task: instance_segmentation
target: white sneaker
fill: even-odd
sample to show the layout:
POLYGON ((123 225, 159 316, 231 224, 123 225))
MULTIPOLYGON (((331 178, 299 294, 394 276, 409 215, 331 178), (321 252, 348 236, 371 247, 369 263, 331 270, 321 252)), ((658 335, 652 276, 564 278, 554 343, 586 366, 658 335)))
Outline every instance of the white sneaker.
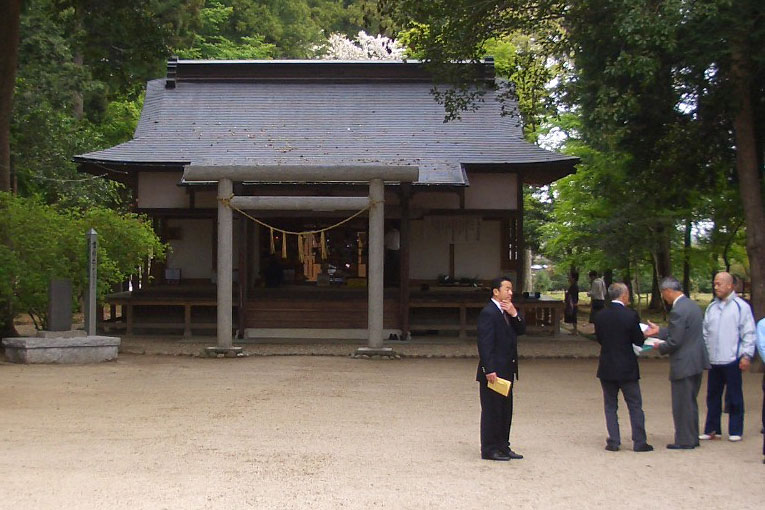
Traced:
POLYGON ((702 440, 713 440, 718 439, 718 436, 714 433, 710 434, 703 434, 699 435, 699 439, 702 440))
POLYGON ((736 435, 732 435, 727 439, 732 442, 737 442, 742 440, 742 436, 736 435))

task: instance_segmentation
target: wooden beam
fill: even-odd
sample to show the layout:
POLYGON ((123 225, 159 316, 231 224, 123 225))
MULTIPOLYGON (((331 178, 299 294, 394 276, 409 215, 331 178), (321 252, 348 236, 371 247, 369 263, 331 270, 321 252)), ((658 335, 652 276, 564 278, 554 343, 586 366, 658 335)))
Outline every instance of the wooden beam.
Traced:
POLYGON ((217 166, 195 165, 189 165, 185 167, 183 177, 185 181, 217 181, 221 179, 229 179, 233 181, 297 183, 313 182, 318 183, 336 182, 340 183, 359 182, 368 182, 374 179, 382 179, 389 182, 416 182, 419 178, 419 170, 417 166, 398 166, 384 165, 350 166, 294 165, 223 165, 217 166))
POLYGON ((267 210, 333 211, 348 210, 361 210, 369 205, 369 197, 325 197, 303 196, 236 196, 231 199, 231 205, 236 208, 262 211, 267 210))

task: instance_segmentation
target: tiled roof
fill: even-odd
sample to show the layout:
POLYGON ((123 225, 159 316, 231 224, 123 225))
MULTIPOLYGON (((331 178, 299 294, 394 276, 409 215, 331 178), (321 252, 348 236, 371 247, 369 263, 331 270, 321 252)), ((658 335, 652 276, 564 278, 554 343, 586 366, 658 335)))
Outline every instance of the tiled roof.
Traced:
POLYGON ((490 91, 475 111, 461 113, 461 119, 444 123, 444 108, 435 101, 431 92, 432 84, 427 82, 343 81, 322 79, 313 81, 178 80, 173 88, 166 87, 165 79, 149 81, 142 114, 133 140, 108 149, 75 156, 78 163, 233 165, 415 165, 420 167, 420 184, 465 184, 463 166, 474 164, 490 165, 543 164, 573 166, 578 160, 545 150, 523 140, 518 116, 500 116, 500 105, 490 91))

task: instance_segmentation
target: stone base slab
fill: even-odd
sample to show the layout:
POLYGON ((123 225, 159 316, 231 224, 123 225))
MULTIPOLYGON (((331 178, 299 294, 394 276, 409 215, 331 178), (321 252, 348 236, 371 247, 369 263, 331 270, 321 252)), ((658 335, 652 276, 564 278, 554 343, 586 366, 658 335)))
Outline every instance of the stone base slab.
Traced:
POLYGON ((398 359, 401 357, 391 348, 384 347, 380 348, 364 347, 359 347, 352 356, 353 358, 372 359, 398 359))
POLYGON ((230 358, 235 357, 244 357, 244 352, 242 347, 208 347, 204 349, 203 354, 209 357, 226 357, 230 358))
POLYGON ((11 362, 27 364, 46 363, 75 364, 97 363, 116 359, 121 341, 119 337, 95 336, 60 337, 24 337, 3 339, 2 343, 5 349, 6 358, 11 362))
POLYGON ((87 337, 87 334, 85 330, 77 330, 55 331, 41 330, 43 331, 37 331, 36 336, 39 338, 68 338, 87 337))
MULTIPOLYGON (((320 329, 300 328, 246 328, 244 334, 246 339, 331 339, 360 340, 366 340, 368 337, 368 329, 348 328, 324 328, 320 329)), ((383 338, 401 337, 401 329, 383 329, 383 338)))

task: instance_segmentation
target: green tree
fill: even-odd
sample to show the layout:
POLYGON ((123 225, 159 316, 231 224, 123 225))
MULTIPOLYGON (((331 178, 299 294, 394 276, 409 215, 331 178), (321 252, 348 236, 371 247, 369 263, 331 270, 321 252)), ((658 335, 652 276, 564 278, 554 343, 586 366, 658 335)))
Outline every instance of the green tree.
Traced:
POLYGON ((12 196, 7 193, 0 193, 0 213, 4 219, 0 226, 0 292, 0 302, 6 304, 0 315, 0 325, 5 334, 12 330, 12 319, 20 312, 28 313, 38 329, 46 327, 47 321, 48 285, 52 278, 72 279, 75 303, 81 297, 87 285, 87 261, 85 232, 94 227, 99 234, 98 263, 98 294, 101 299, 115 284, 123 281, 151 257, 162 259, 166 249, 147 222, 141 217, 131 214, 119 214, 109 209, 93 208, 84 213, 75 213, 44 204, 37 200, 12 196))
MULTIPOLYGON (((582 130, 585 141, 599 151, 615 151, 628 153, 630 169, 626 179, 647 199, 643 205, 655 213, 656 222, 652 230, 654 259, 661 275, 670 271, 671 242, 676 224, 688 224, 697 208, 696 195, 708 193, 714 176, 700 146, 709 145, 719 154, 736 154, 729 164, 735 166, 746 223, 747 247, 751 268, 756 316, 765 316, 765 212, 763 208, 762 150, 763 132, 765 58, 759 49, 765 45, 762 2, 721 0, 655 2, 651 1, 597 0, 590 2, 558 2, 438 0, 429 3, 412 0, 381 0, 382 7, 404 26, 424 26, 414 44, 425 58, 437 64, 462 60, 477 61, 487 40, 518 31, 545 32, 554 43, 560 42, 561 55, 572 55, 573 74, 564 81, 568 102, 584 119, 582 130), (694 138, 697 133, 732 133, 731 137, 694 138), (552 28, 558 24, 566 29, 560 38, 552 28)), ((472 96, 463 101, 453 101, 453 107, 470 107, 472 96)), ((463 81, 455 80, 455 90, 467 90, 463 81)))
POLYGON ((21 6, 21 0, 8 0, 0 3, 0 192, 11 190, 10 170, 11 166, 10 141, 10 134, 12 103, 17 63, 17 50, 19 42, 19 33, 21 6))
POLYGON ((191 45, 186 48, 179 48, 175 51, 179 57, 185 59, 269 59, 275 54, 275 45, 264 43, 264 37, 259 35, 245 35, 249 30, 242 27, 236 28, 237 24, 234 15, 234 7, 225 5, 220 1, 211 0, 200 10, 200 28, 191 37, 191 45))
POLYGON ((533 143, 537 143, 543 127, 550 119, 557 116, 557 108, 555 102, 555 90, 552 84, 564 71, 553 46, 540 41, 540 37, 519 33, 500 38, 487 40, 483 48, 485 55, 495 58, 495 69, 497 76, 509 81, 513 97, 517 102, 525 139, 533 143))

